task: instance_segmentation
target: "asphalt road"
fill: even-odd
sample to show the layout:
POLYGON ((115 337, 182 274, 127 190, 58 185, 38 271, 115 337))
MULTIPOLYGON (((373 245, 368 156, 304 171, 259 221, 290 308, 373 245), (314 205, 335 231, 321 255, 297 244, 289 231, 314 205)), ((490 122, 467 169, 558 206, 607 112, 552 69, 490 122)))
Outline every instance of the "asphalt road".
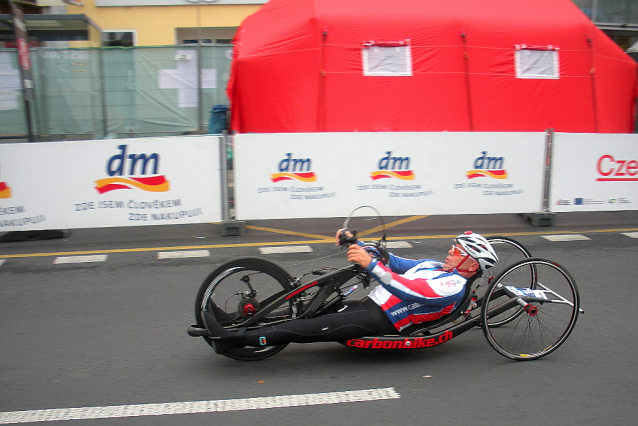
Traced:
MULTIPOLYGON (((0 243, 0 424, 14 422, 18 410, 32 420, 71 418, 81 412, 88 420, 67 420, 66 424, 116 425, 283 424, 492 424, 597 424, 634 425, 637 414, 638 390, 635 290, 638 247, 638 212, 589 214, 558 215, 554 227, 532 227, 517 215, 386 218, 389 241, 406 241, 413 247, 392 250, 401 256, 443 258, 453 236, 469 228, 487 235, 508 234, 525 245, 534 255, 556 261, 568 269, 578 282, 584 311, 568 341, 555 352, 538 361, 516 362, 502 357, 489 346, 479 328, 470 331, 438 347, 412 351, 375 352, 352 349, 335 343, 293 344, 274 357, 258 362, 238 362, 216 354, 202 339, 186 336, 186 329, 193 321, 193 302, 200 283, 215 266, 236 256, 257 255, 279 263, 296 275, 315 267, 345 265, 344 257, 330 241, 344 219, 249 222, 244 236, 220 237, 215 225, 177 226, 72 231, 66 239, 0 243), (313 252, 262 255, 259 248, 309 246, 313 252), (220 405, 231 411, 201 412, 194 401, 242 400, 220 405), (341 399, 343 391, 357 391, 375 396, 369 401, 344 403, 341 399), (158 258, 159 252, 209 252, 206 257, 158 258), (551 241, 544 237, 554 235, 586 238, 569 241, 551 241), (276 395, 283 401, 280 408, 262 409, 276 395), (138 416, 92 419, 106 414, 134 413, 138 416), (91 256, 92 262, 68 263, 73 256, 91 256)), ((361 232, 374 225, 362 222, 361 232)))

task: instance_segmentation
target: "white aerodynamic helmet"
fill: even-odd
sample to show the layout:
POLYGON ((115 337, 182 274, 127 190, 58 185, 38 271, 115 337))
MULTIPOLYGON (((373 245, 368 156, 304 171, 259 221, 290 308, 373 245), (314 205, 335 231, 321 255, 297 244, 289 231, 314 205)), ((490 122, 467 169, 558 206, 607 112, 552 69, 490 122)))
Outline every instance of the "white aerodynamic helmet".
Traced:
POLYGON ((471 231, 468 231, 456 237, 456 241, 467 253, 471 257, 478 262, 482 271, 484 271, 494 266, 499 259, 489 242, 482 236, 471 231))

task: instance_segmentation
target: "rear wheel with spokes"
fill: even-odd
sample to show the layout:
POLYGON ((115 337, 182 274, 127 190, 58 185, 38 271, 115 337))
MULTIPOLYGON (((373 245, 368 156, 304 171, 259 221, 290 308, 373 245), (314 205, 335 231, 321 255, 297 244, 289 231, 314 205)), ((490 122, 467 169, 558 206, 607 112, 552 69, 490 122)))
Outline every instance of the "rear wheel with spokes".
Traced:
POLYGON ((486 291, 481 312, 482 327, 487 340, 496 351, 508 358, 518 360, 538 359, 556 350, 567 338, 573 329, 578 318, 580 301, 578 290, 573 277, 561 266, 554 262, 536 258, 530 258, 518 262, 508 268, 495 278, 486 291), (529 284, 529 271, 531 267, 535 272, 535 283, 529 284))
MULTIPOLYGON (((486 271, 481 278, 486 285, 503 271, 513 264, 521 260, 533 257, 529 250, 517 241, 511 238, 499 236, 486 237, 486 239, 491 244, 499 259, 499 261, 491 268, 486 271)), ((530 283, 532 283, 534 278, 530 267, 530 283)))
MULTIPOLYGON (((498 275, 515 263, 533 257, 528 249, 516 240, 507 237, 497 236, 493 236, 487 238, 500 260, 491 268, 487 270, 480 279, 477 291, 477 297, 484 295, 486 290, 498 275)), ((521 273, 525 272, 524 276, 521 274, 521 279, 526 278, 526 285, 534 289, 536 279, 536 275, 534 265, 530 263, 521 273)), ((492 319, 490 326, 497 327, 506 324, 516 318, 521 313, 520 309, 513 309, 510 316, 500 316, 499 319, 492 319)))
MULTIPOLYGON (((288 272, 276 264, 261 258, 241 258, 224 263, 213 271, 204 281, 199 290, 195 304, 195 319, 199 327, 205 328, 202 314, 202 310, 213 311, 215 305, 214 313, 218 321, 226 328, 232 328, 248 319, 284 290, 290 290, 292 278, 288 272)), ((276 354, 284 348, 286 344, 273 346, 234 348, 223 354, 229 358, 246 361, 251 360, 260 360, 276 354)), ((292 300, 262 319, 261 325, 292 318, 295 307, 292 300)), ((213 346, 213 341, 209 336, 205 336, 207 343, 213 346)))

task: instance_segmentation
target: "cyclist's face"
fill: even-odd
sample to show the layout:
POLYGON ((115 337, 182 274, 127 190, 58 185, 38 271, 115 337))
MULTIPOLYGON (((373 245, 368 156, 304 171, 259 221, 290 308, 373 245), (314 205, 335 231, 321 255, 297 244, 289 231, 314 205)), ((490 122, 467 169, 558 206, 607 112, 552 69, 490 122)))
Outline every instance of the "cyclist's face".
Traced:
POLYGON ((450 271, 457 267, 466 259, 463 265, 463 269, 467 269, 471 265, 476 264, 475 260, 471 258, 467 258, 468 256, 462 248, 458 244, 454 244, 448 251, 448 253, 443 266, 443 270, 450 271))

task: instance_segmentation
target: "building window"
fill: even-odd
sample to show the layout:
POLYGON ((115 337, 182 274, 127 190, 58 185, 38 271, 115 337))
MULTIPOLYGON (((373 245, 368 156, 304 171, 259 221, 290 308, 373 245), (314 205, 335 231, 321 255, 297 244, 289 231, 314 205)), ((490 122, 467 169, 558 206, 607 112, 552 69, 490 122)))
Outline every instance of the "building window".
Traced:
POLYGON ((131 47, 135 45, 134 41, 135 37, 134 31, 118 30, 106 30, 102 32, 102 43, 104 47, 112 47, 116 46, 123 47, 131 47))
POLYGON ((211 44, 213 40, 209 39, 199 39, 201 40, 195 39, 187 39, 183 41, 183 44, 198 44, 199 40, 200 41, 204 44, 211 44))
POLYGON ((634 0, 572 0, 591 20, 597 23, 630 24, 638 24, 638 3, 634 0))
POLYGON ((397 42, 375 42, 373 41, 365 43, 362 49, 363 76, 412 76, 412 67, 411 48, 409 40, 397 42))
POLYGON ((543 47, 529 47, 524 45, 516 46, 515 57, 516 77, 524 79, 560 79, 559 54, 559 49, 553 46, 543 47))

